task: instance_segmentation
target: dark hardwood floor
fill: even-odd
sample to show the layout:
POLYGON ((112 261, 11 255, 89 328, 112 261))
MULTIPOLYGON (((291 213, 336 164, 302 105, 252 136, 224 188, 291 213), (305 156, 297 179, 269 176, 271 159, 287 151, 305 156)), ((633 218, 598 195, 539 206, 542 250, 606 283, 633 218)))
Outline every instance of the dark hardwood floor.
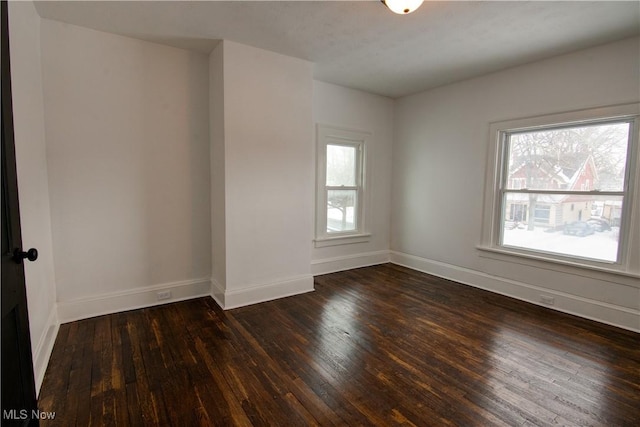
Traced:
POLYGON ((224 312, 209 297, 69 323, 61 326, 40 394, 40 410, 57 412, 55 420, 41 425, 73 426, 102 425, 133 426, 254 425, 289 426, 324 425, 508 426, 553 425, 640 426, 640 334, 581 319, 389 264, 316 277, 316 292, 224 312))

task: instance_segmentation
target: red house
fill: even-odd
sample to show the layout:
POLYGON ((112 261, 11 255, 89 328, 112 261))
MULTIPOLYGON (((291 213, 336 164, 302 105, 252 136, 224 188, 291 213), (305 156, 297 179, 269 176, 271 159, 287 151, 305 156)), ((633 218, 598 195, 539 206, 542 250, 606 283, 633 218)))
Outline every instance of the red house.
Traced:
MULTIPOLYGON (((574 221, 589 219, 596 200, 593 195, 556 195, 510 194, 506 204, 505 221, 526 222, 530 221, 529 206, 534 203, 533 216, 534 225, 544 227, 555 228, 574 221)), ((510 172, 508 180, 509 189, 520 189, 525 188, 551 190, 588 191, 597 188, 598 182, 598 177, 593 158, 590 154, 570 176, 566 175, 566 170, 559 166, 549 167, 542 164, 534 164, 524 163, 510 172)))

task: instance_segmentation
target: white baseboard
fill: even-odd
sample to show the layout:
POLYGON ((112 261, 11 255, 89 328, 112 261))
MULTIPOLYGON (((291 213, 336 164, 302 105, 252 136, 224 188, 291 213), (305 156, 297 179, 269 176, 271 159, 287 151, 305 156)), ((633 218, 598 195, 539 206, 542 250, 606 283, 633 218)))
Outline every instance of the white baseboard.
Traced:
POLYGON ((216 281, 213 277, 211 280, 211 296, 220 308, 225 309, 225 303, 224 305, 225 298, 224 293, 225 295, 224 286, 216 281))
POLYGON ((211 281, 209 277, 184 281, 167 283, 141 288, 136 288, 128 290, 99 295, 68 301, 58 301, 58 319, 62 323, 104 315, 163 304, 205 296, 211 296, 211 281), (159 301, 157 293, 161 291, 171 291, 171 298, 159 301))
POLYGON ((311 270, 313 275, 320 275, 357 268, 380 264, 387 263, 390 261, 390 255, 388 250, 372 252, 343 256, 316 260, 311 261, 311 270))
POLYGON ((284 279, 274 282, 247 287, 239 289, 226 290, 219 284, 212 280, 212 291, 211 295, 218 305, 225 310, 236 308, 273 300, 309 292, 314 290, 313 275, 305 275, 284 279))
POLYGON ((41 336, 37 344, 33 350, 33 359, 36 391, 38 396, 53 348, 58 332, 60 323, 58 321, 56 305, 54 304, 49 315, 44 333, 41 336))
POLYGON ((392 251, 390 255, 390 261, 395 264, 467 285, 504 295, 537 305, 629 330, 640 333, 640 311, 570 294, 495 276, 474 270, 398 252, 392 251), (541 293, 553 296, 555 300, 553 306, 540 303, 538 299, 541 293))

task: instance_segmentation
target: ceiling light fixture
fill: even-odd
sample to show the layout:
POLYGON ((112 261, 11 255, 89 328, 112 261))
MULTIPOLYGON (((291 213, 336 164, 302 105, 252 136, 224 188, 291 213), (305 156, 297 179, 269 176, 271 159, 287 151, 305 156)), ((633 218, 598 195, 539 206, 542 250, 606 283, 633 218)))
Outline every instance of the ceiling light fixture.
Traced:
POLYGON ((397 14, 407 14, 411 13, 420 7, 424 0, 381 0, 381 2, 387 6, 390 10, 397 14))

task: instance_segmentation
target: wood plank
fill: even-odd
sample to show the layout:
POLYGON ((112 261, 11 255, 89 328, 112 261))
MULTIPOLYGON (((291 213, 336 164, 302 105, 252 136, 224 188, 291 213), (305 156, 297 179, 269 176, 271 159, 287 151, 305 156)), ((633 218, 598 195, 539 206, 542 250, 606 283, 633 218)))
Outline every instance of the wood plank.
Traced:
POLYGON ((221 310, 209 297, 74 322, 61 326, 40 394, 40 410, 56 412, 56 419, 42 425, 235 425, 239 426, 298 425, 505 425, 640 425, 640 334, 567 315, 394 265, 388 264, 315 277, 316 292, 228 311, 221 310))

